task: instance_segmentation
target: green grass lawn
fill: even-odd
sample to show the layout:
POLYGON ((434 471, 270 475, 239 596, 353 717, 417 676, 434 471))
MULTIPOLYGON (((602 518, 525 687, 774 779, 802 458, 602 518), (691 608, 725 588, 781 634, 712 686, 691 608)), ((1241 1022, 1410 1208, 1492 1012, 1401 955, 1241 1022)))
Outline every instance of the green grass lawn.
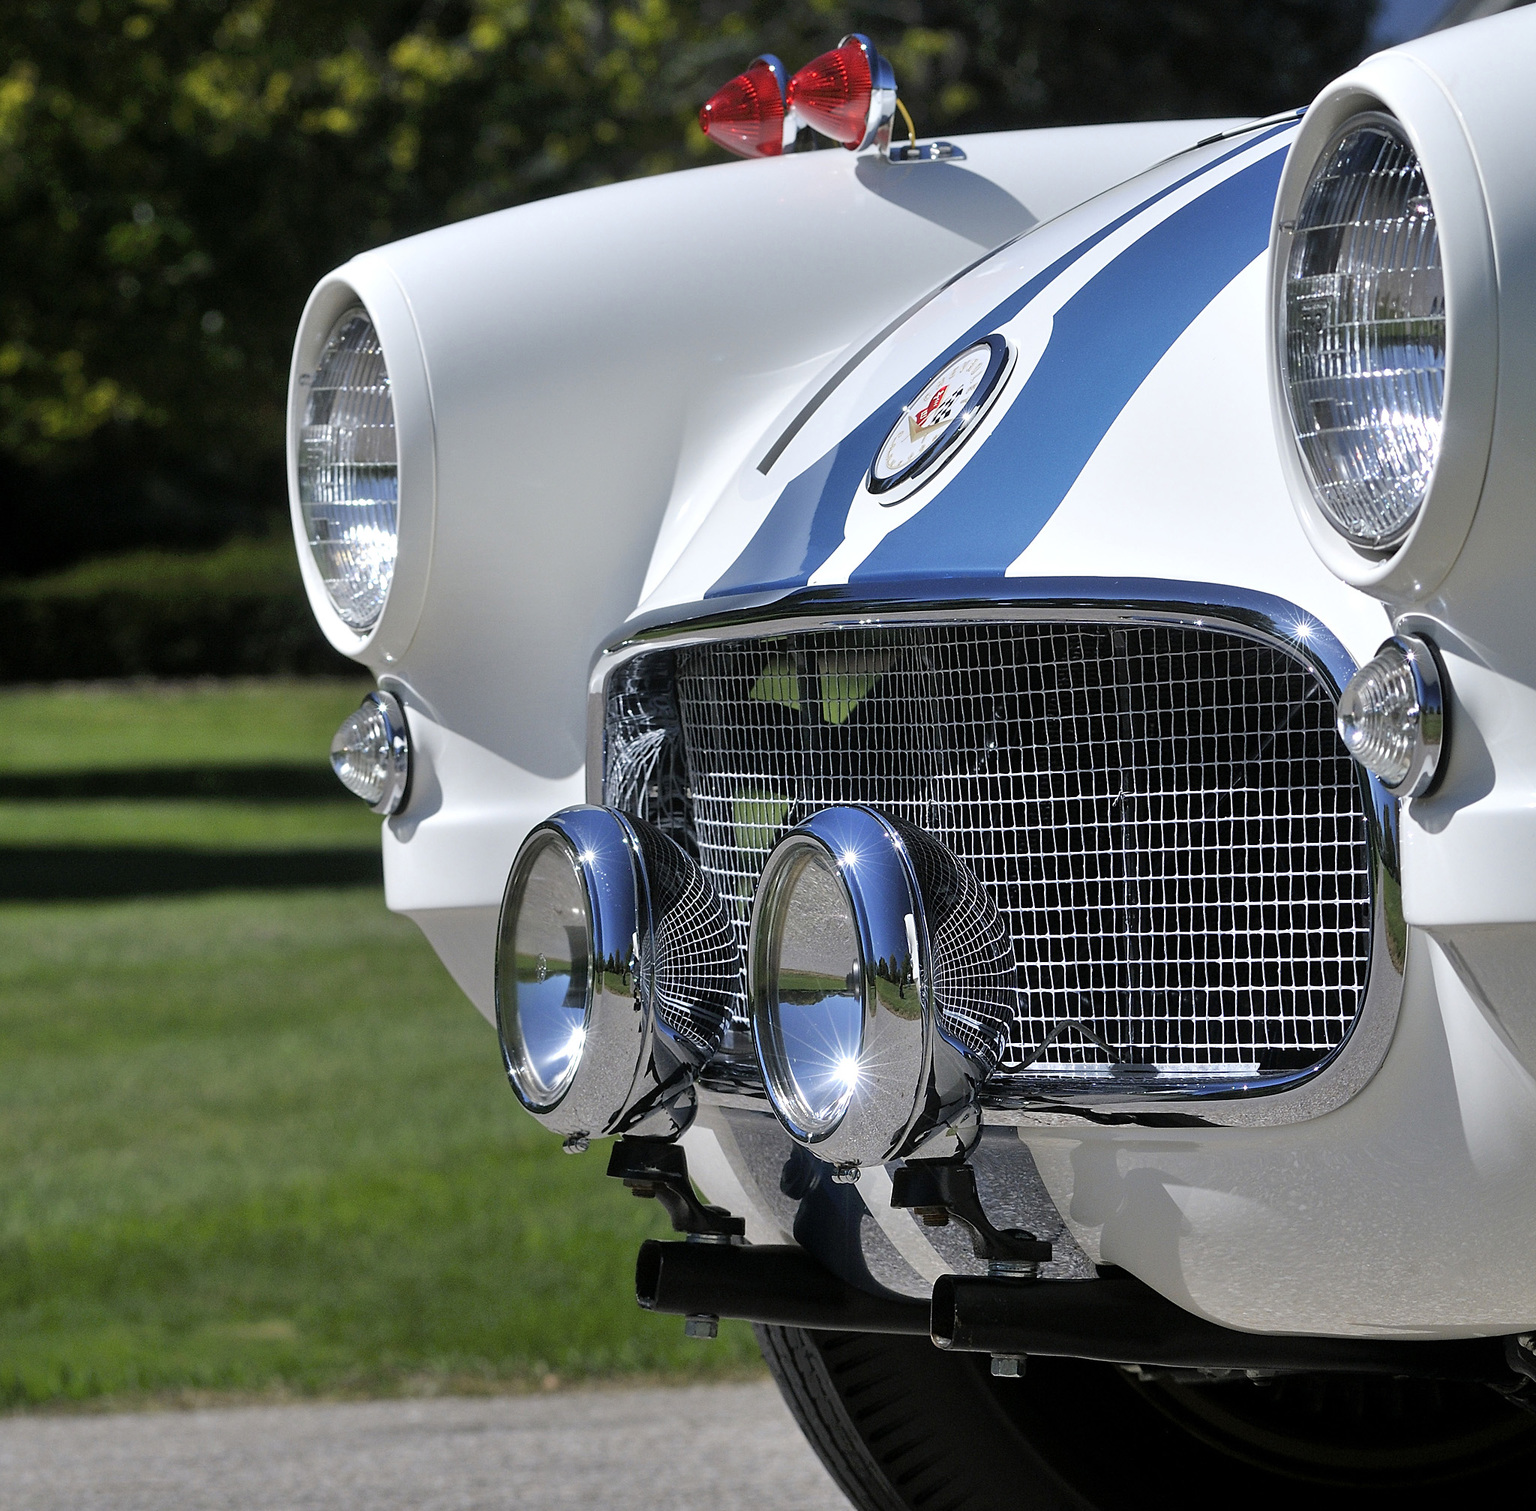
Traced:
POLYGON ((373 684, 365 680, 274 679, 261 681, 124 684, 100 686, 85 684, 40 688, 0 689, 0 774, 200 765, 238 766, 285 762, 323 765, 336 727, 373 684))
MULTIPOLYGON (((0 903, 0 1404, 18 1406, 106 1398, 128 1401, 190 1393, 340 1393, 506 1387, 634 1373, 701 1376, 757 1368, 749 1330, 728 1324, 713 1345, 684 1340, 679 1320, 642 1313, 633 1302, 633 1259, 640 1240, 667 1232, 661 1212, 605 1178, 606 1146, 573 1159, 516 1106, 501 1071, 493 1032, 460 994, 412 924, 389 915, 375 886, 320 890, 216 891, 116 901, 0 903)), ((59 708, 86 693, 12 695, 13 717, 0 763, 47 773, 67 749, 91 772, 125 748, 134 767, 167 760, 212 765, 252 743, 202 746, 187 731, 267 725, 263 762, 316 761, 359 689, 292 685, 311 710, 272 736, 273 688, 235 687, 221 715, 216 689, 99 691, 88 696, 161 714, 157 731, 136 731, 124 708, 90 708, 72 729, 59 708), (14 706, 39 699, 54 733, 15 735, 14 706)), ((85 801, 0 803, 0 842, 19 855, 30 845, 209 846, 218 851, 376 845, 376 822, 361 804, 85 801)))
POLYGON ((339 786, 340 800, 303 803, 242 802, 233 800, 136 800, 0 801, 0 844, 133 844, 282 849, 320 847, 378 848, 381 819, 360 802, 349 798, 339 786))

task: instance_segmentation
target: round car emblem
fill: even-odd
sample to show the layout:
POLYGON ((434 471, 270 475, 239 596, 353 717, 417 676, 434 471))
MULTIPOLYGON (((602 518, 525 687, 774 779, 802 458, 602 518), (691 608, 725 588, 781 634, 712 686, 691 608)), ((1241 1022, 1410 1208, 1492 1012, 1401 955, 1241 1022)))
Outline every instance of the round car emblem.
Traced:
POLYGON ((1001 336, 991 335, 963 350, 936 373, 906 407, 878 451, 868 478, 868 491, 879 494, 934 470, 973 425, 996 390, 1008 357, 1007 343, 1001 336))

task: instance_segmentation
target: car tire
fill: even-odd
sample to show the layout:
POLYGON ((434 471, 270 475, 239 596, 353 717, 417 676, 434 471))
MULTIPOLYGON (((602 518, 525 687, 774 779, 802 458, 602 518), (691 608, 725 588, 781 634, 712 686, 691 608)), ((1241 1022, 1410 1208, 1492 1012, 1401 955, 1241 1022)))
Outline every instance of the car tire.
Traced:
POLYGON ((1269 1381, 1142 1378, 1114 1366, 1069 1360, 1031 1359, 1021 1379, 993 1379, 985 1356, 942 1353, 923 1338, 756 1327, 762 1354, 797 1424, 841 1490, 858 1511, 956 1511, 971 1507, 1095 1511, 1157 1503, 1170 1489, 1170 1473, 1187 1503, 1293 1508, 1303 1494, 1311 1511, 1445 1505, 1447 1495, 1526 1498, 1536 1471, 1536 1417, 1484 1387, 1349 1376, 1293 1376, 1269 1381))

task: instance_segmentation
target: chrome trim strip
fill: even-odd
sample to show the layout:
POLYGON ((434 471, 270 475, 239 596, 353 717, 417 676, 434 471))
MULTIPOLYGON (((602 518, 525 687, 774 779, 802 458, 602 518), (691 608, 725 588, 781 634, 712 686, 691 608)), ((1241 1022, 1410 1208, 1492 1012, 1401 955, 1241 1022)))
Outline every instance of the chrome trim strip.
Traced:
MULTIPOLYGON (((768 633, 970 621, 1136 623, 1225 630, 1275 646, 1302 661, 1334 700, 1358 667, 1336 636, 1320 620, 1286 600, 1239 587, 1152 579, 939 579, 876 585, 848 584, 752 595, 669 609, 631 621, 595 659, 590 677, 587 776, 589 801, 601 803, 607 683, 613 671, 638 654, 768 633)), ((988 1123, 1036 1126, 1106 1123, 1139 1126, 1277 1126, 1303 1121, 1334 1110, 1355 1096, 1380 1069, 1395 1031, 1402 993, 1407 931, 1401 916, 1397 801, 1378 779, 1357 767, 1367 815, 1374 923, 1370 969, 1364 1000, 1342 1044, 1318 1066, 1259 1084, 1147 1073, 1060 1077, 1035 1076, 1030 1086, 991 1083, 980 1096, 988 1123)), ((766 1096, 736 1068, 717 1063, 700 1082, 702 1096, 740 1106, 745 1099, 767 1110, 766 1096)))

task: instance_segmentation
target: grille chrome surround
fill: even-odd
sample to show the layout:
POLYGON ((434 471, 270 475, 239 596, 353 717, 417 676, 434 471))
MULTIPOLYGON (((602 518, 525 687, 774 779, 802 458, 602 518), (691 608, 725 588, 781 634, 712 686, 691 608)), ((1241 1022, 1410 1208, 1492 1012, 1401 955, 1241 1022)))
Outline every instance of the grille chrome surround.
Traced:
MULTIPOLYGON (((1031 598, 1019 582, 1000 585, 996 602, 953 607, 829 603, 827 589, 798 594, 781 620, 747 612, 637 634, 602 657, 593 678, 593 751, 608 754, 607 801, 642 812, 692 848, 742 922, 760 864, 777 833, 819 806, 864 801, 931 831, 972 867, 1010 925, 1021 985, 1018 1033, 983 1095, 994 1119, 1046 1123, 1107 1110, 1135 1117, 1171 1100, 1191 1104, 1188 1118, 1164 1110, 1155 1121, 1283 1123, 1336 1107, 1370 1078, 1389 1044, 1402 984, 1400 922, 1383 902, 1395 889, 1395 803, 1354 768, 1332 734, 1332 701, 1354 664, 1325 628, 1283 601, 1216 588, 1171 603, 1161 582, 1141 600, 1099 597, 1100 584, 1072 583, 1070 600, 1031 598), (902 701, 927 715, 891 718, 902 701), (1070 1009, 1092 991, 1098 1012, 1070 1009)), ((720 1064, 717 1084, 743 1086, 742 1068, 720 1064)))

